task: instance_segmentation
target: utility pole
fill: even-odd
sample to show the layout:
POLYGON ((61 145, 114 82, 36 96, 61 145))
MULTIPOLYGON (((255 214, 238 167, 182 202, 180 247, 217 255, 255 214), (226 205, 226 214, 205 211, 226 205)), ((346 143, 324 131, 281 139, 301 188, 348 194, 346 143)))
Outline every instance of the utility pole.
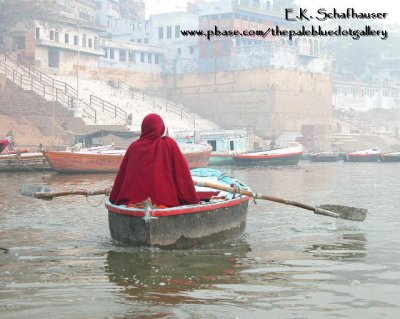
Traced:
POLYGON ((77 71, 76 75, 77 81, 77 94, 75 103, 74 108, 74 117, 79 118, 83 117, 82 116, 82 112, 80 100, 80 44, 81 38, 80 34, 81 32, 79 23, 77 23, 76 26, 78 36, 77 43, 77 71))

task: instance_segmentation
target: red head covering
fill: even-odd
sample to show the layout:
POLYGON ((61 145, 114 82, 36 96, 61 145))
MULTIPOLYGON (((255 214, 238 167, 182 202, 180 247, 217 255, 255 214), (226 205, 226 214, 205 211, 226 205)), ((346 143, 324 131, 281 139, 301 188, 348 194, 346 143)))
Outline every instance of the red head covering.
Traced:
POLYGON ((142 133, 139 139, 130 145, 124 157, 114 183, 110 197, 110 201, 115 204, 123 204, 140 203, 150 197, 152 203, 172 207, 184 204, 194 204, 200 202, 195 190, 188 165, 176 142, 171 138, 163 136, 165 130, 165 126, 161 117, 156 114, 149 114, 144 118, 141 128, 142 133))

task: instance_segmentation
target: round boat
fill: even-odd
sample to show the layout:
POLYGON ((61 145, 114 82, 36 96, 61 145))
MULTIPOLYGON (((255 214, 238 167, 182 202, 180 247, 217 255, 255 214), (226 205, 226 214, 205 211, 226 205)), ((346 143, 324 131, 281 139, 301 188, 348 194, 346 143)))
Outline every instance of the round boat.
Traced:
MULTIPOLYGON (((245 229, 249 198, 251 197, 219 191, 203 187, 195 187, 201 200, 200 204, 165 208, 154 207, 149 203, 144 203, 144 208, 130 207, 119 205, 115 205, 107 201, 105 205, 108 210, 109 225, 111 237, 122 244, 130 246, 153 246, 168 249, 186 249, 201 245, 235 239, 242 235, 245 229)), ((198 180, 204 179, 211 182, 229 186, 233 185, 248 190, 247 186, 235 179, 231 178, 217 170, 211 169, 194 169, 191 176, 198 180)))

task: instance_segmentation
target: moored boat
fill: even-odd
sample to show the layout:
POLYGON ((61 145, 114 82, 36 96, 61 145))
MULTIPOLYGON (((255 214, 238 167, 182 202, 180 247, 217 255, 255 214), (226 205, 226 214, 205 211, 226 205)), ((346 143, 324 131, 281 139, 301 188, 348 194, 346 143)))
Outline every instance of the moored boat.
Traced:
POLYGON ((31 171, 46 170, 50 170, 50 166, 45 158, 41 152, 32 153, 26 152, 27 153, 6 154, 0 154, 0 171, 31 171))
POLYGON ((3 139, 1 140, 0 141, 0 153, 1 153, 6 149, 9 144, 9 139, 3 139))
MULTIPOLYGON (((169 249, 186 249, 201 245, 235 239, 245 231, 248 204, 250 197, 242 195, 236 195, 202 187, 195 187, 201 199, 200 204, 166 208, 151 207, 150 203, 141 208, 114 205, 107 201, 105 205, 108 210, 109 225, 111 237, 120 243, 131 246, 152 246, 169 249)), ((248 187, 235 179, 231 178, 217 170, 209 169, 194 169, 191 176, 198 180, 203 179, 229 186, 233 184, 241 188, 248 189, 248 187)))
POLYGON ((182 143, 177 143, 188 163, 190 169, 206 167, 209 165, 210 156, 211 156, 212 147, 205 143, 200 144, 182 143))
POLYGON ((211 152, 210 162, 210 165, 231 165, 235 164, 233 157, 235 155, 232 153, 227 153, 215 152, 211 152))
POLYGON ((389 153, 383 153, 381 157, 383 162, 400 162, 400 152, 393 152, 389 153))
POLYGON ((335 162, 340 160, 341 158, 339 154, 338 153, 328 152, 320 152, 318 153, 310 153, 309 155, 309 159, 313 162, 335 162))
MULTIPOLYGON (((53 169, 58 172, 63 173, 104 173, 117 172, 124 156, 126 150, 116 150, 108 148, 86 149, 75 151, 72 148, 67 151, 44 151, 44 155, 53 169)), ((190 168, 207 167, 211 151, 211 147, 205 144, 178 144, 187 161, 190 168)))
POLYGON ((265 151, 261 151, 245 153, 237 154, 232 157, 237 165, 297 165, 303 153, 303 148, 301 144, 297 143, 289 143, 291 144, 287 147, 265 151))
POLYGON ((382 152, 379 148, 370 148, 372 149, 368 149, 349 153, 346 153, 343 157, 344 161, 349 162, 378 162, 381 160, 382 152))

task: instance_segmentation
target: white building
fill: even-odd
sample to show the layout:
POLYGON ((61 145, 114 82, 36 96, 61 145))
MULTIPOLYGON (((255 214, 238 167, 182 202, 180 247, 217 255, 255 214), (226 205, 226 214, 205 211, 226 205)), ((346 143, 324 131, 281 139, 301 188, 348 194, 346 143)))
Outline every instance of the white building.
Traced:
POLYGON ((164 57, 164 52, 158 47, 153 45, 133 42, 128 42, 109 39, 103 39, 102 44, 103 45, 104 55, 99 60, 99 67, 102 68, 119 69, 128 72, 160 73, 162 69, 162 64, 164 57))
POLYGON ((374 108, 391 109, 400 109, 400 87, 396 86, 349 82, 335 81, 333 83, 332 99, 332 103, 335 108, 339 109, 361 111, 366 111, 374 108))
POLYGON ((86 0, 74 0, 72 1, 59 1, 66 6, 61 17, 53 20, 35 22, 35 65, 46 72, 66 75, 70 75, 77 72, 78 64, 83 74, 90 72, 96 72, 98 56, 103 55, 103 51, 100 47, 100 32, 104 30, 96 24, 96 8, 92 1, 86 0))

